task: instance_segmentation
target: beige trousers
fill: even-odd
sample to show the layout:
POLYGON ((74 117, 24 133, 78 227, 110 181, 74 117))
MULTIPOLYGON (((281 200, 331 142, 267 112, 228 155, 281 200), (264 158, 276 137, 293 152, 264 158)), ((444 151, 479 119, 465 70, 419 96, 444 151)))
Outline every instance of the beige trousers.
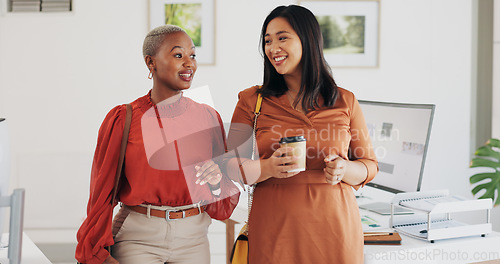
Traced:
POLYGON ((181 219, 168 221, 162 218, 141 214, 133 211, 124 205, 115 217, 113 223, 113 232, 115 243, 111 251, 114 258, 118 260, 120 264, 161 264, 165 263, 188 264, 210 264, 210 252, 208 238, 208 228, 211 223, 211 219, 206 212, 202 214, 181 219))

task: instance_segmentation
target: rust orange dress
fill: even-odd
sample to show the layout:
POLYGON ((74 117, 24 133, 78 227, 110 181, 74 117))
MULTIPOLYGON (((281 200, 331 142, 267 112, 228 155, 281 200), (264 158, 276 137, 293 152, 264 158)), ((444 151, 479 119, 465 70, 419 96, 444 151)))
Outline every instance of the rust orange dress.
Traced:
MULTIPOLYGON (((374 177, 378 171, 378 166, 361 108, 353 93, 339 87, 339 95, 334 107, 321 108, 305 114, 293 109, 286 96, 263 98, 261 113, 257 120, 256 140, 260 158, 269 158, 279 146, 278 141, 283 137, 302 135, 307 139, 307 155, 306 170, 293 177, 285 179, 272 178, 257 184, 254 193, 253 203, 249 221, 249 259, 251 264, 284 263, 290 264, 319 263, 363 263, 363 235, 359 211, 352 187, 359 188, 374 177), (367 180, 357 187, 343 182, 333 186, 326 183, 323 170, 325 166, 324 159, 328 154, 336 154, 348 160, 348 152, 351 160, 358 160, 366 166, 368 173, 367 180)), ((248 136, 248 132, 232 128, 238 123, 252 127, 257 96, 257 87, 252 87, 241 92, 232 120, 232 124, 228 139, 228 146, 232 145, 242 137, 248 136)))

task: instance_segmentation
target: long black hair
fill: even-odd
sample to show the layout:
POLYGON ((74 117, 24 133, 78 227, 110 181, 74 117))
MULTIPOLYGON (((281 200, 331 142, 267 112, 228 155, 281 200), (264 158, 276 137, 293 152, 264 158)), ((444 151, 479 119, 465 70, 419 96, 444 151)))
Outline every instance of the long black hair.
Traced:
POLYGON ((260 41, 264 59, 264 75, 263 86, 259 91, 264 97, 269 96, 280 96, 286 93, 288 89, 283 76, 278 73, 266 55, 265 48, 266 44, 264 40, 268 25, 274 18, 281 17, 285 18, 300 38, 302 46, 302 57, 300 62, 302 66, 302 73, 301 84, 295 104, 298 100, 302 99, 302 108, 306 111, 320 107, 329 106, 333 106, 338 96, 338 88, 332 76, 331 70, 326 61, 323 54, 323 40, 319 24, 313 13, 304 7, 296 5, 290 5, 288 6, 279 6, 272 11, 266 18, 262 27, 260 41), (324 101, 323 105, 319 105, 318 100, 319 96, 323 97, 324 101))

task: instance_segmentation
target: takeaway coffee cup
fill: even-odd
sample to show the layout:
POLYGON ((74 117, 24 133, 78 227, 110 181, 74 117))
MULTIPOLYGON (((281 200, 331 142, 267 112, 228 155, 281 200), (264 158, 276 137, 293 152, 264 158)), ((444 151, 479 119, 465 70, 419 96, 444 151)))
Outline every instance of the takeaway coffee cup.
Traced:
POLYGON ((288 155, 290 154, 298 158, 295 163, 299 164, 298 165, 298 168, 294 169, 288 172, 297 172, 304 171, 306 168, 306 139, 302 136, 296 136, 292 137, 285 137, 281 138, 279 142, 281 147, 293 147, 293 151, 286 154, 288 155))

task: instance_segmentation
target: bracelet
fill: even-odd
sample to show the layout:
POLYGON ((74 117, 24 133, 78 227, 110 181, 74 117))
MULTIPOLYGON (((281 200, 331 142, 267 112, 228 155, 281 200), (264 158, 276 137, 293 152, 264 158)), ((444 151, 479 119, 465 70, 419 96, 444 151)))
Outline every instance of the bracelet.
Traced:
POLYGON ((215 185, 211 185, 209 182, 208 185, 211 191, 217 190, 220 189, 220 182, 219 182, 215 185))
POLYGON ((220 197, 221 192, 221 188, 219 187, 218 189, 212 190, 211 191, 213 195, 218 197, 219 195, 220 197))

